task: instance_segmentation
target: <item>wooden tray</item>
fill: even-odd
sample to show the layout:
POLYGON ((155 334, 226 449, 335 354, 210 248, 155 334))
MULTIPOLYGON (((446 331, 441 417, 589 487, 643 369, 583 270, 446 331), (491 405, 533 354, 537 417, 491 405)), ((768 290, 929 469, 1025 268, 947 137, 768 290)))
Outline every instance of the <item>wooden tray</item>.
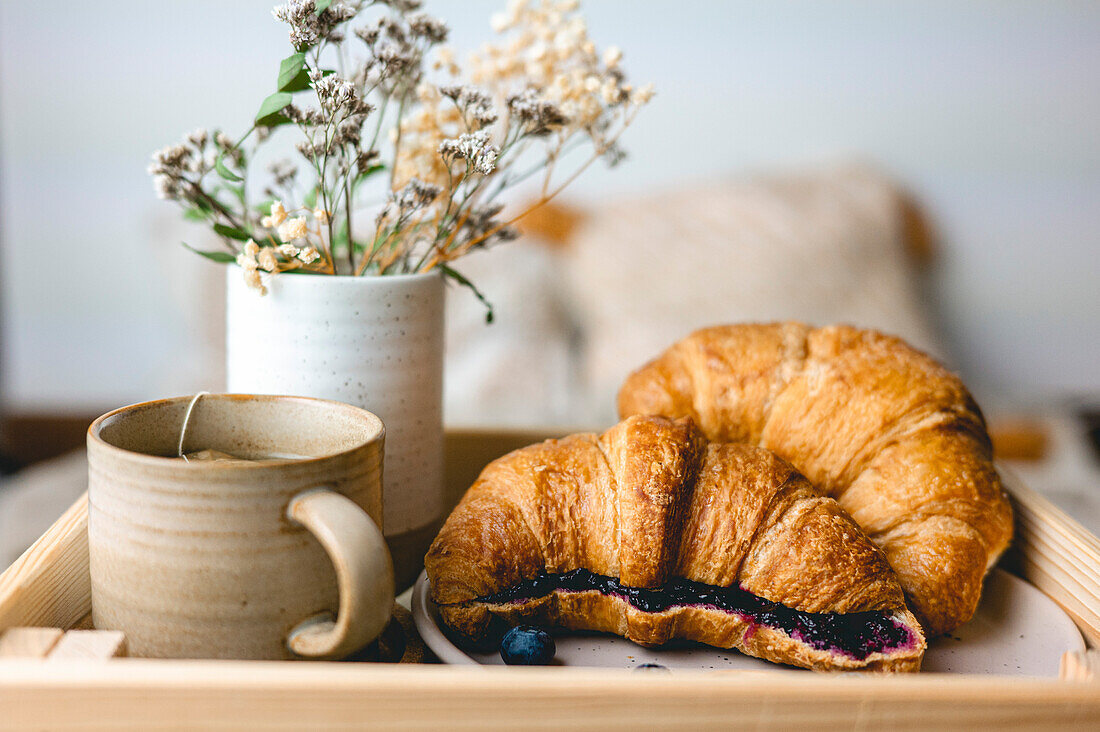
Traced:
MULTIPOLYGON (((462 729, 567 726, 571 728, 742 726, 764 729, 870 727, 960 729, 999 726, 1034 728, 1095 728, 1100 721, 1100 651, 1065 656, 1060 680, 926 674, 908 676, 818 675, 795 671, 655 674, 640 675, 629 671, 535 668, 478 668, 404 664, 196 661, 125 659, 0 659, 0 728, 194 728, 199 725, 298 729, 319 726, 377 726, 462 729)), ((1003 565, 1041 589, 1072 616, 1093 649, 1100 645, 1100 540, 1005 471, 1017 514, 1017 540, 1003 565)), ((80 623, 90 610, 86 529, 86 499, 81 499, 0 578, 0 631, 17 626, 37 626, 66 630, 80 623)), ((454 432, 447 437, 448 496, 453 504, 488 460, 545 436, 535 432, 454 432)))

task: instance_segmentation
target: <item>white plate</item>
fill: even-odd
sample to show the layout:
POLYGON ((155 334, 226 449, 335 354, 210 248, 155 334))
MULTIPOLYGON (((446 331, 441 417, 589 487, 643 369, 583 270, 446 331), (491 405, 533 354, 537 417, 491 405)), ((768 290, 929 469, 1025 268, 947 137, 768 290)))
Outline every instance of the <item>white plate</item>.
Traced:
MULTIPOLYGON (((982 601, 974 618, 964 626, 930 642, 921 670, 935 672, 1056 677, 1064 651, 1085 651, 1084 641, 1074 623, 1056 603, 1026 581, 995 568, 986 580, 982 601)), ((790 669, 733 651, 694 644, 656 649, 644 648, 618 636, 553 630, 557 650, 555 665, 624 668, 654 662, 671 669, 732 669, 761 670, 790 669)), ((499 653, 474 653, 457 648, 442 632, 437 607, 430 601, 427 574, 422 573, 412 592, 413 615, 418 631, 426 644, 443 663, 503 665, 499 653)))

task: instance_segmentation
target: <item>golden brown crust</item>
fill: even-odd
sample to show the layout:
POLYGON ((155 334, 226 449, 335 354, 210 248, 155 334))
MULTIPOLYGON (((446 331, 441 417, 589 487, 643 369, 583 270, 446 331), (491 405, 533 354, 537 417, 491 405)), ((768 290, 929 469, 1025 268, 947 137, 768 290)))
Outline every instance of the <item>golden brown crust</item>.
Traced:
POLYGON ((623 600, 593 592, 561 593, 522 603, 488 604, 477 600, 544 573, 563 573, 583 568, 636 587, 658 587, 677 577, 717 586, 737 585, 766 599, 808 612, 892 611, 909 617, 898 581, 885 558, 833 499, 820 495, 798 472, 769 451, 743 444, 707 443, 691 421, 636 416, 625 420, 601 435, 582 434, 538 444, 511 453, 488 465, 443 526, 425 560, 433 596, 447 625, 472 638, 484 632, 494 614, 514 622, 524 616, 571 627, 614 632, 641 643, 655 645, 677 637, 741 650, 780 662, 817 668, 916 669, 925 645, 914 622, 915 647, 879 658, 840 663, 781 632, 761 628, 754 630, 737 616, 714 609, 680 607, 659 613, 643 612, 623 600))
POLYGON ((992 464, 989 441, 981 413, 958 377, 899 339, 842 325, 815 329, 796 323, 724 326, 697 331, 627 378, 619 395, 620 415, 651 414, 695 418, 709 440, 742 440, 775 451, 841 504, 885 552, 928 635, 943 633, 967 621, 977 607, 984 575, 1011 541, 1012 510, 992 464))

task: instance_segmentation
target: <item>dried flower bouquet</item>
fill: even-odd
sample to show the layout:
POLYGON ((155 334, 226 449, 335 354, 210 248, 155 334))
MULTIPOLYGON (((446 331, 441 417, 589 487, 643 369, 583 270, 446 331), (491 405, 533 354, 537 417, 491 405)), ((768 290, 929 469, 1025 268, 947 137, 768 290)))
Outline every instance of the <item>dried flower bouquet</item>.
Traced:
POLYGON ((480 294, 450 263, 476 248, 515 237, 511 225, 532 209, 552 199, 598 158, 613 165, 623 158, 618 138, 653 94, 650 86, 635 88, 625 82, 620 51, 613 47, 601 54, 590 39, 576 0, 514 0, 490 22, 501 38, 469 56, 468 83, 457 83, 462 74, 443 22, 420 11, 420 0, 292 0, 273 9, 274 18, 287 24, 294 53, 281 61, 276 91, 263 101, 252 128, 239 140, 200 129, 155 154, 151 170, 159 196, 182 204, 187 218, 206 223, 223 239, 224 251, 198 252, 216 261, 239 264, 249 285, 264 294, 266 278, 279 272, 362 275, 427 272, 435 268, 480 294), (259 148, 280 127, 296 127, 303 138, 295 145, 305 162, 305 176, 291 159, 269 165, 270 181, 259 204, 248 195, 249 166, 259 148), (499 194, 532 176, 541 176, 540 196, 522 211, 505 213, 499 194), (558 170, 564 155, 581 146, 591 153, 570 171, 558 170), (380 207, 373 217, 362 214, 372 187, 380 207), (369 7, 379 15, 361 27, 349 27, 369 7))

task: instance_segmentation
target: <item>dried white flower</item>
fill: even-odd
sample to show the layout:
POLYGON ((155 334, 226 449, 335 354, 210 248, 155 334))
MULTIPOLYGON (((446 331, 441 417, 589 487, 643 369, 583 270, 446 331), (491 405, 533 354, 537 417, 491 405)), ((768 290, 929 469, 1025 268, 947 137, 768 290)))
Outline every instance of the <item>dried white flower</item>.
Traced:
POLYGON ((435 53, 435 58, 432 65, 434 70, 445 70, 452 76, 457 76, 460 72, 460 68, 455 60, 455 54, 452 48, 444 46, 437 49, 435 53))
POLYGON ((430 44, 437 44, 445 41, 448 34, 448 29, 445 23, 424 13, 418 13, 408 17, 407 20, 410 32, 415 36, 426 39, 430 44))
POLYGON ((254 268, 250 269, 245 269, 243 273, 244 282, 249 288, 257 290, 261 296, 267 294, 267 290, 262 281, 259 271, 254 268))
POLYGON ((353 82, 339 77, 334 74, 321 78, 319 73, 313 70, 310 75, 312 85, 323 108, 327 110, 330 115, 339 113, 344 114, 358 111, 359 105, 359 99, 358 92, 353 82))
POLYGON ((296 143, 295 147, 307 160, 314 161, 317 157, 319 153, 318 148, 313 145, 307 140, 303 140, 296 143))
POLYGON ((419 9, 422 5, 421 0, 380 0, 391 7, 395 10, 401 13, 408 13, 419 9))
POLYGON ((606 104, 611 105, 617 104, 622 100, 624 92, 613 78, 608 78, 600 88, 600 93, 603 100, 606 104))
POLYGON ((446 159, 459 160, 467 160, 474 170, 485 175, 490 174, 495 168, 495 164, 500 152, 497 146, 489 144, 490 136, 488 131, 483 130, 473 133, 462 134, 458 138, 442 140, 437 151, 446 159))
POLYGON ((266 247, 260 250, 257 260, 260 268, 269 272, 275 272, 278 267, 278 263, 273 247, 266 247))
POLYGON ((530 133, 536 135, 549 133, 553 128, 566 124, 569 120, 555 104, 540 97, 538 91, 533 88, 527 88, 522 93, 514 95, 508 98, 507 102, 510 113, 528 126, 530 133))
POLYGON ((271 275, 298 268, 335 273, 337 268, 323 230, 338 218, 353 230, 355 184, 384 168, 390 196, 376 219, 379 229, 372 239, 339 243, 347 259, 338 270, 380 275, 436 267, 481 246, 516 236, 493 201, 498 192, 526 176, 510 176, 520 159, 546 167, 540 203, 553 198, 574 176, 553 176, 569 141, 589 141, 594 155, 614 164, 624 153, 618 146, 619 135, 653 94, 652 87, 631 88, 622 69, 623 51, 613 46, 601 52, 591 40, 576 0, 507 0, 507 8, 491 17, 492 28, 502 34, 470 59, 470 84, 439 87, 426 81, 431 69, 457 77, 460 71, 453 49, 444 45, 449 29, 440 20, 419 12, 420 0, 279 0, 273 17, 287 24, 291 43, 304 57, 304 69, 319 103, 285 106, 280 113, 303 133, 295 147, 319 176, 303 182, 293 161, 271 162, 264 198, 281 198, 259 215, 249 206, 241 187, 231 186, 212 175, 218 156, 243 176, 264 157, 256 153, 272 128, 263 123, 236 143, 220 131, 200 128, 155 155, 149 170, 159 196, 179 201, 190 217, 249 231, 263 227, 264 238, 243 244, 236 258, 248 286, 266 293, 271 275), (363 41, 363 58, 353 60, 341 44, 350 33, 344 22, 370 7, 382 11, 353 34, 363 41), (338 73, 323 70, 322 56, 338 55, 350 64, 338 73), (365 123, 374 101, 385 108, 377 127, 365 123), (499 187, 479 178, 495 174, 499 187), (298 197, 304 189, 310 192, 307 206, 298 197))
POLYGON ((449 85, 438 89, 441 94, 453 100, 455 104, 466 117, 468 121, 472 121, 475 129, 491 124, 498 119, 498 115, 492 104, 492 97, 486 92, 476 87, 468 85, 449 85))
POLYGON ((161 200, 174 200, 179 197, 181 190, 177 182, 171 177, 164 175, 156 175, 154 178, 154 186, 156 194, 161 200))
POLYGON ((442 187, 426 183, 414 177, 401 189, 392 193, 390 203, 380 214, 380 218, 384 218, 388 212, 387 208, 396 207, 400 213, 411 211, 425 206, 432 202, 442 191, 442 187))
POLYGON ((428 104, 434 104, 440 101, 440 89, 433 84, 422 82, 416 88, 416 94, 417 98, 421 103, 428 104))
POLYGON ((193 155, 192 151, 184 145, 176 144, 165 147, 152 155, 153 162, 147 170, 152 174, 162 173, 167 174, 178 174, 181 170, 186 168, 193 155))
POLYGON ((654 87, 651 83, 643 86, 635 90, 631 93, 631 101, 634 103, 639 105, 648 103, 654 95, 654 87))
POLYGON ((187 139, 191 144, 200 149, 205 147, 209 139, 209 131, 204 128, 197 128, 186 136, 187 139))
POLYGON ((274 200, 270 206, 270 216, 264 216, 260 224, 266 228, 275 228, 284 222, 287 217, 287 213, 283 203, 279 200, 274 200))
POLYGON ((290 184, 296 177, 298 173, 298 167, 290 160, 284 158, 273 162, 267 167, 272 176, 276 186, 284 186, 290 184))
POLYGON ((289 0, 285 5, 277 6, 272 9, 272 14, 274 18, 289 25, 289 36, 292 44, 296 50, 302 51, 314 45, 322 36, 322 26, 317 14, 315 0, 289 0))
POLYGON ((308 233, 307 220, 304 216, 288 219, 278 226, 277 231, 279 238, 284 242, 288 242, 305 237, 308 233))
POLYGON ((496 12, 490 18, 490 26, 494 32, 502 33, 511 27, 514 21, 507 13, 501 12, 496 12))

